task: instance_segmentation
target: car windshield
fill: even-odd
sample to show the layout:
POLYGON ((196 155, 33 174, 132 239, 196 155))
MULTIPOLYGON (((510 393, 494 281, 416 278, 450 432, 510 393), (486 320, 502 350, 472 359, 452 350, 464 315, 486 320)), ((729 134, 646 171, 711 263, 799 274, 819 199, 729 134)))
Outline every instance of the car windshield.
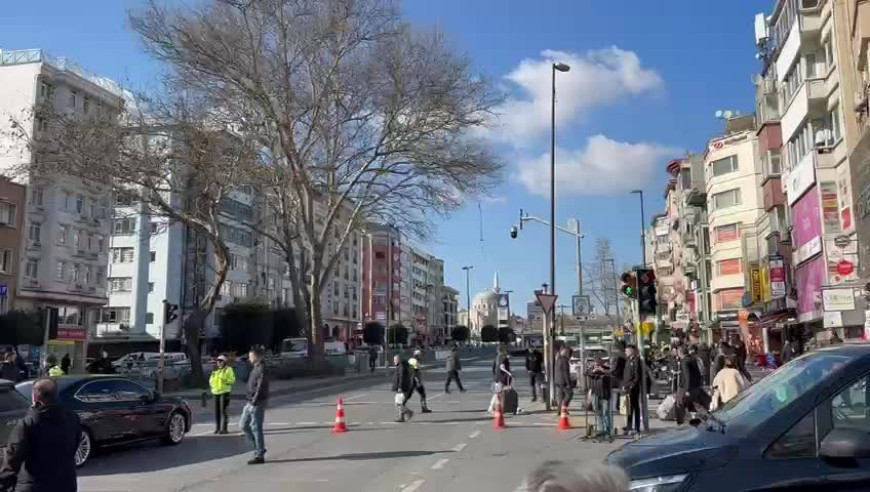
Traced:
POLYGON ((750 387, 726 404, 714 415, 720 420, 724 422, 730 429, 734 426, 750 430, 763 423, 780 410, 791 404, 794 400, 808 391, 832 372, 837 371, 852 359, 851 356, 833 353, 817 352, 795 360, 750 387))

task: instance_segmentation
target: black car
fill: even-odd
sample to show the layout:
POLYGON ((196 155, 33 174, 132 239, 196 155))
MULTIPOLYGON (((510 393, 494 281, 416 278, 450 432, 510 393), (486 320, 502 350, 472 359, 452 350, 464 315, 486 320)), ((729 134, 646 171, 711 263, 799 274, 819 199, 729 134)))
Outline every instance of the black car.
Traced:
MULTIPOLYGON (((192 426, 192 411, 183 399, 163 396, 130 379, 109 375, 93 375, 89 376, 64 376, 56 378, 60 399, 67 408, 77 413, 83 425, 82 440, 76 455, 76 466, 81 466, 89 459, 96 448, 154 439, 162 439, 164 443, 172 445, 180 443, 192 426)), ((14 386, 19 393, 30 401, 33 381, 26 381, 14 386)))
POLYGON ((610 454, 608 461, 624 468, 631 481, 630 490, 663 492, 689 491, 798 490, 827 491, 870 490, 870 344, 846 344, 813 352, 790 362, 728 402, 699 425, 672 430, 631 443, 610 454))

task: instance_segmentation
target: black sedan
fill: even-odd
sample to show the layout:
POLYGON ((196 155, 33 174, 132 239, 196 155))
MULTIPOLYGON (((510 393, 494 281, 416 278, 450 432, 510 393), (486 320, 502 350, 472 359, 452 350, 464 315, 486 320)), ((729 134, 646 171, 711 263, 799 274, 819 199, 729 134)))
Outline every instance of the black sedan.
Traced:
POLYGON ((813 352, 792 361, 743 392, 694 428, 690 426, 654 435, 626 445, 609 456, 608 461, 624 468, 631 480, 630 490, 663 492, 689 491, 800 490, 825 491, 870 490, 870 344, 846 344, 813 352))
MULTIPOLYGON (((65 376, 57 378, 60 399, 67 408, 77 413, 83 425, 83 437, 76 455, 76 465, 81 466, 89 459, 96 448, 161 438, 164 443, 172 445, 180 443, 192 426, 192 413, 188 405, 183 399, 163 396, 130 379, 109 375, 93 376, 65 376)), ((15 386, 16 390, 26 398, 31 399, 33 381, 25 381, 15 386)))

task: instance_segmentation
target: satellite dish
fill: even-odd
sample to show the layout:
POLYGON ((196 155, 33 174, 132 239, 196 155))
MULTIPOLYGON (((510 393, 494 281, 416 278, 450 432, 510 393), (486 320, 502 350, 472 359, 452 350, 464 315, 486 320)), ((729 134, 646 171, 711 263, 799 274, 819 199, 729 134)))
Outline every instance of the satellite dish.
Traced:
POLYGON ((715 113, 715 117, 718 118, 722 118, 723 116, 723 111, 719 110, 718 109, 715 113))
POLYGON ((726 119, 730 119, 733 117, 733 113, 731 110, 727 110, 723 112, 723 117, 726 119))

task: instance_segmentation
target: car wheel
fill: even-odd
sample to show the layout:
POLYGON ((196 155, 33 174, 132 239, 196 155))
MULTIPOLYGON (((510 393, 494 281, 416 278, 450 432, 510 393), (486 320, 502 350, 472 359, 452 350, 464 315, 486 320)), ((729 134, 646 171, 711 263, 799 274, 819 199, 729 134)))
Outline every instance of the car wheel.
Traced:
POLYGON ((88 430, 84 429, 82 431, 82 436, 75 454, 75 467, 82 467, 90 458, 94 450, 95 445, 88 430))
POLYGON ((165 444, 176 445, 180 443, 184 438, 186 430, 186 420, 183 414, 176 411, 171 414, 166 425, 166 433, 163 440, 165 444))

